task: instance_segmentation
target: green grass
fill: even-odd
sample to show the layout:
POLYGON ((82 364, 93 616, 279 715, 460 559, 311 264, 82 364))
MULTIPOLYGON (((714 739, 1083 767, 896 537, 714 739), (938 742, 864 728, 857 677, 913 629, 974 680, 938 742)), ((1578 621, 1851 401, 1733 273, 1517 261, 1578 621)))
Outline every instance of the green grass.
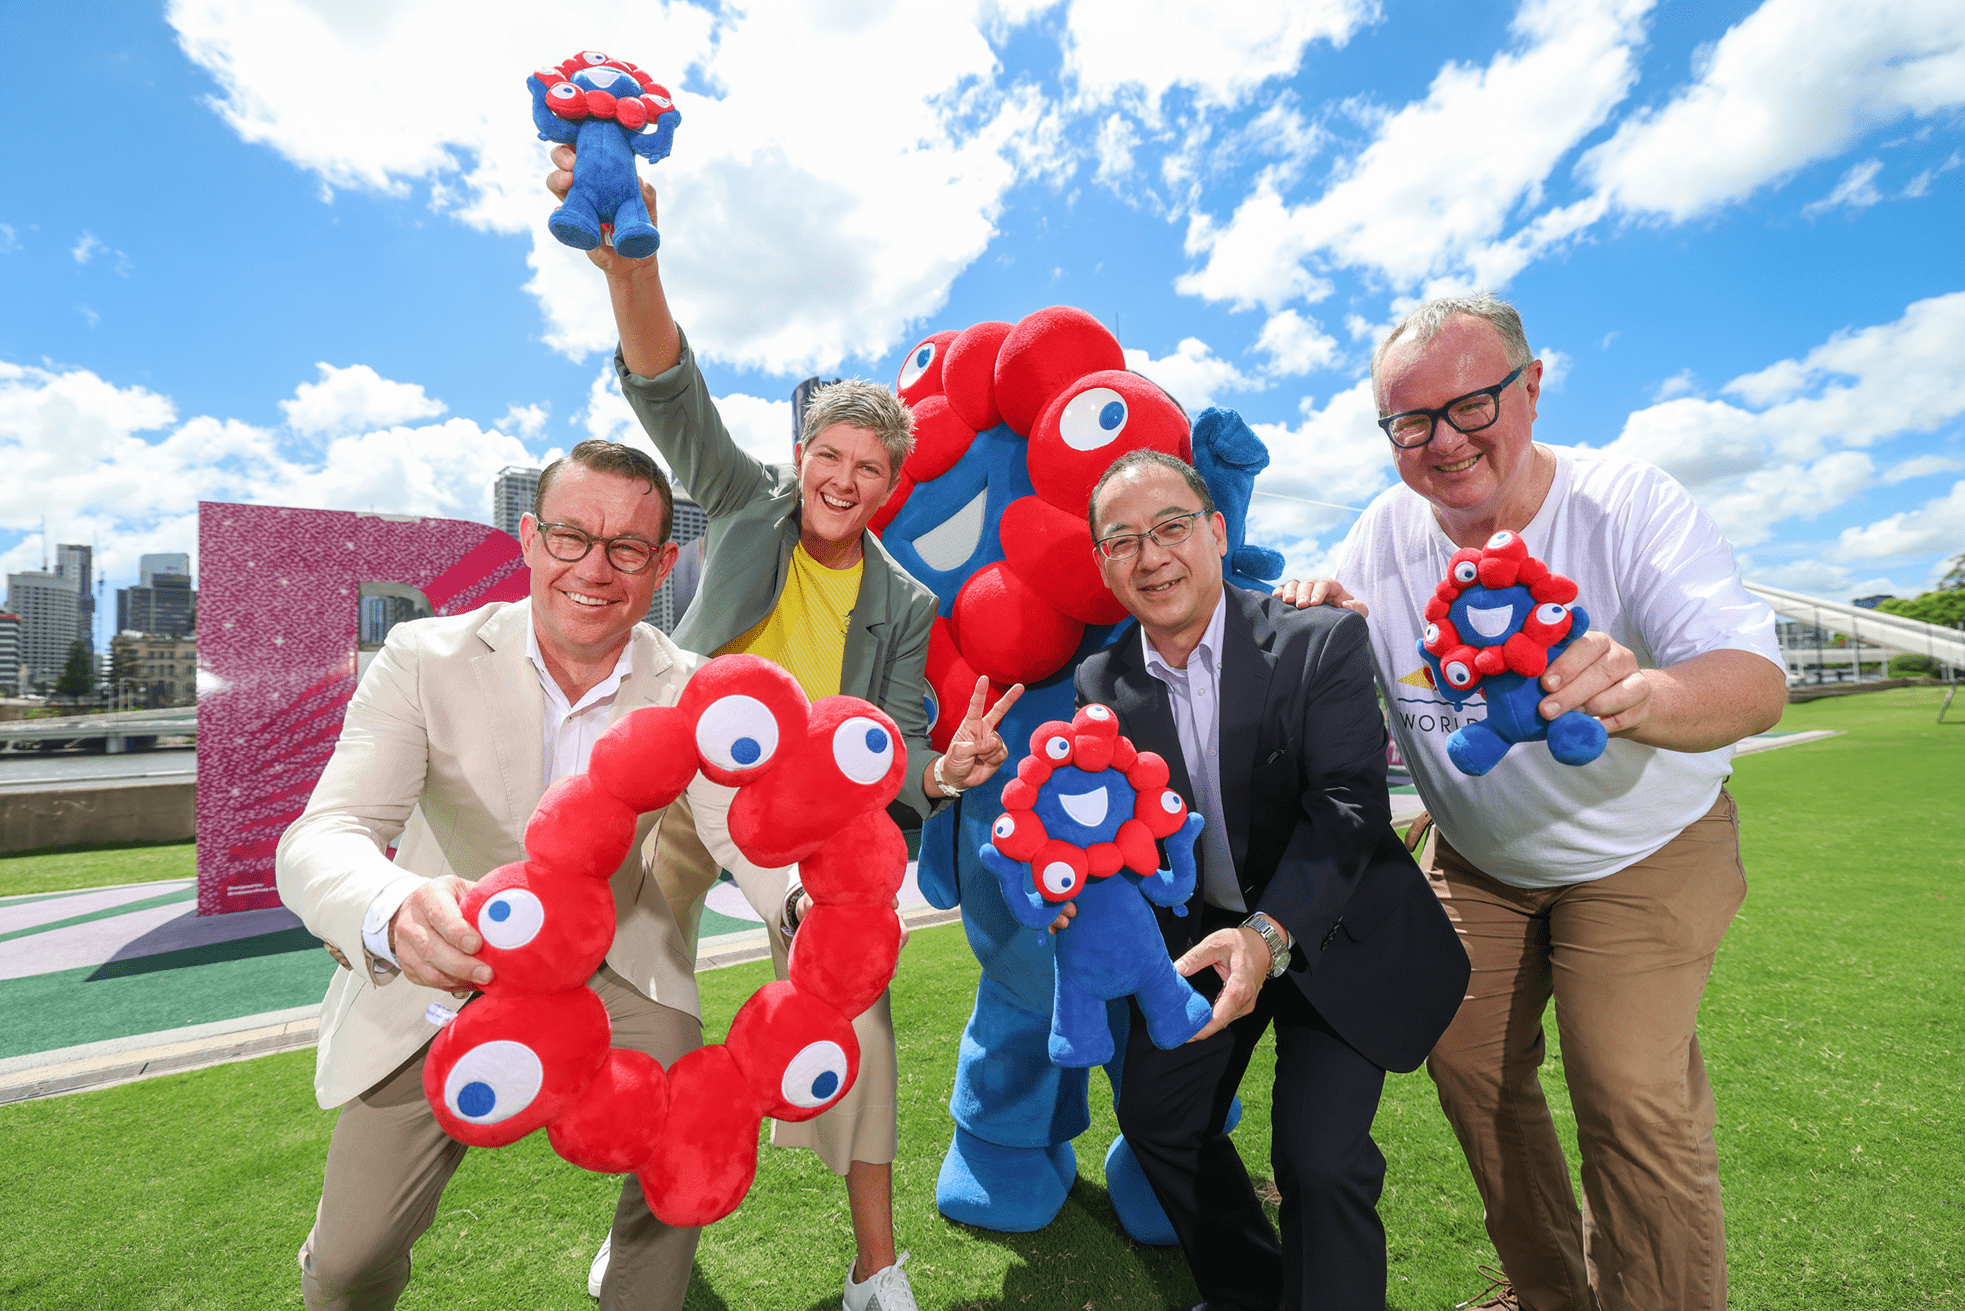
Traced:
MULTIPOLYGON (((1731 787, 1741 803, 1749 899, 1723 945, 1701 1018, 1702 1041, 1718 1097, 1733 1306, 1751 1311, 1965 1307, 1965 1128, 1959 1111, 1965 886, 1959 783, 1965 776, 1965 723, 1934 724, 1942 689, 1911 688, 1791 706, 1782 730, 1839 729, 1845 735, 1740 759, 1731 787)), ((311 1222, 332 1114, 313 1107, 309 1051, 0 1109, 0 1308, 258 1308, 300 1305, 293 1255, 311 1222)), ((1159 1307, 1195 1297, 1178 1254, 1136 1247, 1120 1237, 1103 1190, 1101 1156, 1114 1131, 1104 1080, 1094 1076, 1094 1126, 1080 1141, 1080 1180, 1058 1221, 1039 1235, 996 1235, 949 1224, 933 1210, 934 1179, 950 1131, 945 1105, 977 971, 956 925, 916 934, 894 988, 902 1052, 902 1152, 895 1171, 897 1228, 922 1307, 1040 1311, 1159 1307)), ((509 1149, 471 1153, 422 1243, 404 1308, 586 1308, 584 1270, 609 1218, 616 1183, 561 1163, 538 1135, 509 1149)), ((807 1153, 765 1149, 756 1188, 739 1211, 704 1234, 690 1308, 833 1308, 852 1245, 842 1186, 807 1153)), ((1478 1291, 1474 1262, 1490 1259, 1476 1196, 1423 1073, 1390 1078, 1375 1132, 1391 1163, 1383 1213, 1390 1239, 1392 1307, 1438 1311, 1478 1291)), ((1260 1054, 1242 1090, 1250 1115, 1237 1136, 1254 1173, 1267 1172, 1268 1061, 1260 1054)), ((703 976, 706 1013, 725 1019, 768 974, 759 964, 703 976)), ((1543 1080, 1566 1134, 1570 1121, 1557 1053, 1543 1080)))
POLYGON ((114 844, 68 847, 0 856, 0 897, 57 892, 85 888, 196 877, 195 843, 165 844, 114 844))

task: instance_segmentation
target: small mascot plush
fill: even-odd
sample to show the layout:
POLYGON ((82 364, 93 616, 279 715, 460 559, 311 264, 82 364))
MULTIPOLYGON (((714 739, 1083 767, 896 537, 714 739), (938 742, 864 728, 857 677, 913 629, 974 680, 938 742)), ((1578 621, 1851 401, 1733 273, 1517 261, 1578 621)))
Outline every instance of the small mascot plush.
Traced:
POLYGON ((574 180, 563 205, 549 216, 548 228, 561 243, 584 251, 596 248, 611 227, 614 249, 626 258, 643 259, 655 253, 661 240, 642 199, 635 155, 657 162, 669 155, 680 116, 668 91, 631 63, 588 50, 554 66, 541 67, 528 77, 533 117, 541 139, 575 146, 574 180))
POLYGON ((1555 760, 1581 766, 1600 757, 1608 737, 1599 721, 1575 709, 1546 722, 1537 710, 1543 696, 1538 680, 1552 660, 1589 629, 1589 614, 1574 602, 1578 590, 1573 580, 1553 573, 1530 553, 1519 535, 1504 530, 1491 537, 1484 547, 1463 549, 1450 558, 1446 576, 1422 610, 1426 625, 1418 647, 1438 691, 1458 709, 1478 691, 1484 695, 1488 718, 1463 724, 1447 741, 1448 758, 1466 775, 1483 776, 1517 743, 1546 740, 1555 760))
POLYGON ((1169 768, 1157 753, 1135 751, 1109 708, 1093 703, 1080 709, 1070 724, 1055 721, 1038 726, 1016 779, 1003 786, 1003 811, 979 855, 998 878, 1011 911, 1026 927, 1042 928, 1054 921, 1064 903, 1076 901, 1076 916, 1057 937, 1057 970, 1049 1049, 1054 1064, 1086 1068, 1112 1060, 1114 1048, 1105 1002, 1134 995, 1156 1046, 1177 1047, 1206 1025, 1212 1008, 1174 969, 1146 900, 1170 907, 1183 916, 1197 877, 1192 845, 1204 823, 1168 785, 1169 768), (1157 839, 1167 839, 1169 869, 1158 868, 1157 839))
POLYGON ((471 886, 459 909, 481 935, 494 980, 453 1018, 432 1014, 442 1026, 425 1063, 425 1093, 445 1133, 470 1146, 503 1146, 544 1126, 557 1153, 587 1170, 637 1174, 653 1214, 672 1226, 701 1227, 735 1210, 754 1179, 761 1119, 808 1120, 837 1102, 856 1078, 859 1055, 851 1023, 892 979, 901 939, 890 903, 905 874, 906 845, 884 808, 897 794, 907 766, 899 731, 880 709, 853 697, 829 697, 810 705, 792 675, 760 657, 738 654, 713 660, 694 675, 676 706, 638 709, 617 722, 595 744, 587 771, 550 788, 526 829, 527 860, 503 867, 471 886), (693 1050, 667 1070, 643 1052, 612 1048, 605 1006, 585 984, 613 942, 614 902, 610 881, 635 837, 636 815, 673 802, 698 772, 737 791, 728 818, 733 842, 766 868, 799 861, 813 902, 790 960, 790 980, 766 984, 738 1010, 725 1042, 693 1050))

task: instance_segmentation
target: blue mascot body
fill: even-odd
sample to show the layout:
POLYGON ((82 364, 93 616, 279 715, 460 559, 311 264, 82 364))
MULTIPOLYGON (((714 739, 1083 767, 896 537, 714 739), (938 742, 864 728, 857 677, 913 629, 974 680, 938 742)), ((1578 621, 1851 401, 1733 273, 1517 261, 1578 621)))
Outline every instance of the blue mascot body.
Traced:
POLYGON ((591 250, 602 244, 604 227, 611 227, 614 249, 624 257, 642 259, 656 253, 660 239, 642 196, 635 161, 637 154, 655 163, 668 155, 680 116, 667 91, 630 63, 589 50, 557 66, 539 69, 526 79, 532 94, 532 116, 541 139, 575 146, 574 180, 562 206, 549 216, 548 227, 557 240, 576 249, 591 250))

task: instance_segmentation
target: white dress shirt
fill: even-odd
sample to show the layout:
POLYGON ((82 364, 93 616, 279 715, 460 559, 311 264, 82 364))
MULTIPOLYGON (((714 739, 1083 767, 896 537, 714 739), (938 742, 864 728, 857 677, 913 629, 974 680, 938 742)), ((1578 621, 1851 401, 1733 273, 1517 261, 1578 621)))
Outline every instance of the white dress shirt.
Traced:
MULTIPOLYGON (((586 770, 594 743, 609 725, 613 703, 621 681, 633 669, 633 642, 625 641, 613 671, 573 705, 548 670, 538 643, 530 611, 527 615, 527 653, 538 675, 546 709, 542 724, 545 787, 586 770)), ((363 943, 373 955, 401 968, 389 944, 389 927, 402 902, 426 879, 410 873, 386 885, 373 899, 363 920, 363 943)))
POLYGON ((1219 741, 1220 655, 1225 623, 1226 592, 1220 597, 1201 640, 1188 657, 1185 670, 1172 668, 1154 647, 1141 626, 1143 657, 1147 671, 1167 687, 1178 738, 1199 813, 1206 820, 1198 846, 1205 903, 1219 908, 1244 913, 1247 908, 1239 888, 1223 818, 1218 751, 1219 741))

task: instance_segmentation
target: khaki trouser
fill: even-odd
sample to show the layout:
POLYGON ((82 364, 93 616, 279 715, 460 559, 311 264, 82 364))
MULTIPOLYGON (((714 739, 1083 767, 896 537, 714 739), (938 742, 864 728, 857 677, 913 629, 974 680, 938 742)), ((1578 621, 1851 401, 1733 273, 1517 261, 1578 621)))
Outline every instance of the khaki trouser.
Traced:
MULTIPOLYGON (((425 1098, 421 1079, 427 1046, 381 1082, 343 1106, 331 1140, 316 1223, 299 1252, 305 1305, 312 1311, 389 1311, 410 1279, 410 1248, 433 1221, 441 1193, 468 1149, 443 1134, 425 1098)), ((602 1311, 671 1311, 683 1305, 700 1230, 671 1228, 649 1213, 637 1177, 625 1176, 612 1227, 612 1257, 600 1299, 602 1311)), ((645 1051, 666 1066, 702 1043, 698 1019, 644 998, 605 965, 589 982, 607 1007, 613 1026, 612 1045, 645 1051)))
POLYGON ((1513 889, 1474 869, 1435 831, 1424 866, 1473 964, 1468 996, 1427 1062, 1443 1107, 1465 1152, 1485 1207, 1487 1231, 1524 1307, 1545 1311, 1715 1311, 1726 1304, 1724 1230, 1714 1139, 1716 1113, 1694 1026, 1717 945, 1745 896, 1734 802, 1723 789, 1711 810, 1653 855, 1608 877, 1558 889, 1513 889), (1545 1054, 1542 1015, 1553 995, 1564 1070, 1577 1123, 1585 1206, 1580 1212, 1537 1073, 1545 1054))

